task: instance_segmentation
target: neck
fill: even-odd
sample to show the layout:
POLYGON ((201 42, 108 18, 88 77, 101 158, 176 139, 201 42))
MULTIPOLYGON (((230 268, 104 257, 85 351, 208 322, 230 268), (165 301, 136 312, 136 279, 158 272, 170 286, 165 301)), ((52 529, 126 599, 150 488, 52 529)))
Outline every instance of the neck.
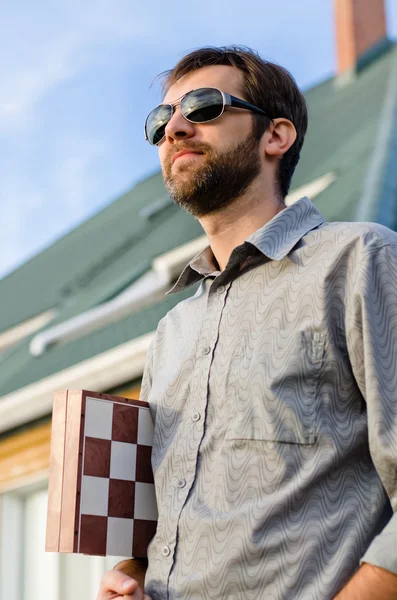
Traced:
POLYGON ((259 189, 254 190, 235 200, 232 204, 219 211, 200 218, 200 222, 207 235, 211 248, 221 270, 225 269, 233 249, 242 244, 247 237, 267 223, 277 214, 283 210, 286 206, 283 199, 273 192, 267 192, 262 189, 261 193, 259 189))

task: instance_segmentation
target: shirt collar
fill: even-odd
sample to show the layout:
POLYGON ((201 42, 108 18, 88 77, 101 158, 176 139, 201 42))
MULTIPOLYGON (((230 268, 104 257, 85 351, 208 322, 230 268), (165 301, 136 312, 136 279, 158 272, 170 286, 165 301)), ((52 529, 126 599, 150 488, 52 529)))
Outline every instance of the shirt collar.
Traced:
MULTIPOLYGON (((304 197, 280 212, 262 227, 250 235, 242 245, 252 245, 271 260, 282 260, 303 237, 308 232, 324 223, 324 219, 319 211, 307 197, 304 197)), ((194 257, 183 270, 177 281, 167 294, 176 293, 181 291, 210 275, 215 275, 219 273, 219 266, 209 245, 204 250, 194 257)))

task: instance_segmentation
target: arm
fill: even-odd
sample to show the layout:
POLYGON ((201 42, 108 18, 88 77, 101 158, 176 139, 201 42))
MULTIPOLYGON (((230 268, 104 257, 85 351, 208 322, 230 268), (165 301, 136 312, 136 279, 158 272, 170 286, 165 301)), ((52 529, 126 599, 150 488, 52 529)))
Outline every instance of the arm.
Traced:
POLYGON ((149 596, 145 595, 143 590, 139 586, 137 581, 118 570, 110 570, 103 576, 98 594, 97 600, 114 600, 117 598, 125 598, 125 600, 151 600, 149 596))
POLYGON ((348 583, 335 598, 335 600, 397 600, 397 575, 378 567, 368 564, 364 564, 360 568, 348 583))
POLYGON ((397 599, 397 392, 397 243, 389 243, 377 248, 367 249, 363 260, 356 266, 350 291, 346 319, 347 342, 350 360, 355 378, 367 405, 369 444, 372 460, 391 502, 394 514, 385 528, 373 541, 361 561, 362 565, 347 585, 337 596, 337 600, 397 599))

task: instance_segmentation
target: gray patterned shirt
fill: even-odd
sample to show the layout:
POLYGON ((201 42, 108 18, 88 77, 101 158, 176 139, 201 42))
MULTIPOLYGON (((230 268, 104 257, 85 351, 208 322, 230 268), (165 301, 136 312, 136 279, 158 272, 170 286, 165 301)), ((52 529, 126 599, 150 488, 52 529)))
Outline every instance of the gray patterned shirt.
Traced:
POLYGON ((397 573, 397 514, 392 515, 397 509, 397 234, 379 225, 358 223, 325 223, 320 213, 306 197, 281 212, 234 250, 224 271, 219 271, 210 247, 203 251, 184 270, 172 291, 178 291, 200 281, 196 294, 180 303, 161 320, 147 359, 141 397, 150 403, 156 426, 152 459, 159 510, 158 531, 150 547, 145 591, 155 600, 324 600, 333 598, 363 560, 397 573))

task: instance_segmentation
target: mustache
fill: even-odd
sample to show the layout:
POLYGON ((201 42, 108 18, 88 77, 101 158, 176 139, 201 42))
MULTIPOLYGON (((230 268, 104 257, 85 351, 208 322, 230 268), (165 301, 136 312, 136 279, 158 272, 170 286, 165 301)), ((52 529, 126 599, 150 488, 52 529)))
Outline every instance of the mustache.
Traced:
POLYGON ((184 150, 203 153, 207 153, 211 152, 211 146, 208 144, 197 142, 192 141, 188 143, 181 143, 176 145, 169 151, 167 156, 167 160, 170 161, 175 154, 184 150))

